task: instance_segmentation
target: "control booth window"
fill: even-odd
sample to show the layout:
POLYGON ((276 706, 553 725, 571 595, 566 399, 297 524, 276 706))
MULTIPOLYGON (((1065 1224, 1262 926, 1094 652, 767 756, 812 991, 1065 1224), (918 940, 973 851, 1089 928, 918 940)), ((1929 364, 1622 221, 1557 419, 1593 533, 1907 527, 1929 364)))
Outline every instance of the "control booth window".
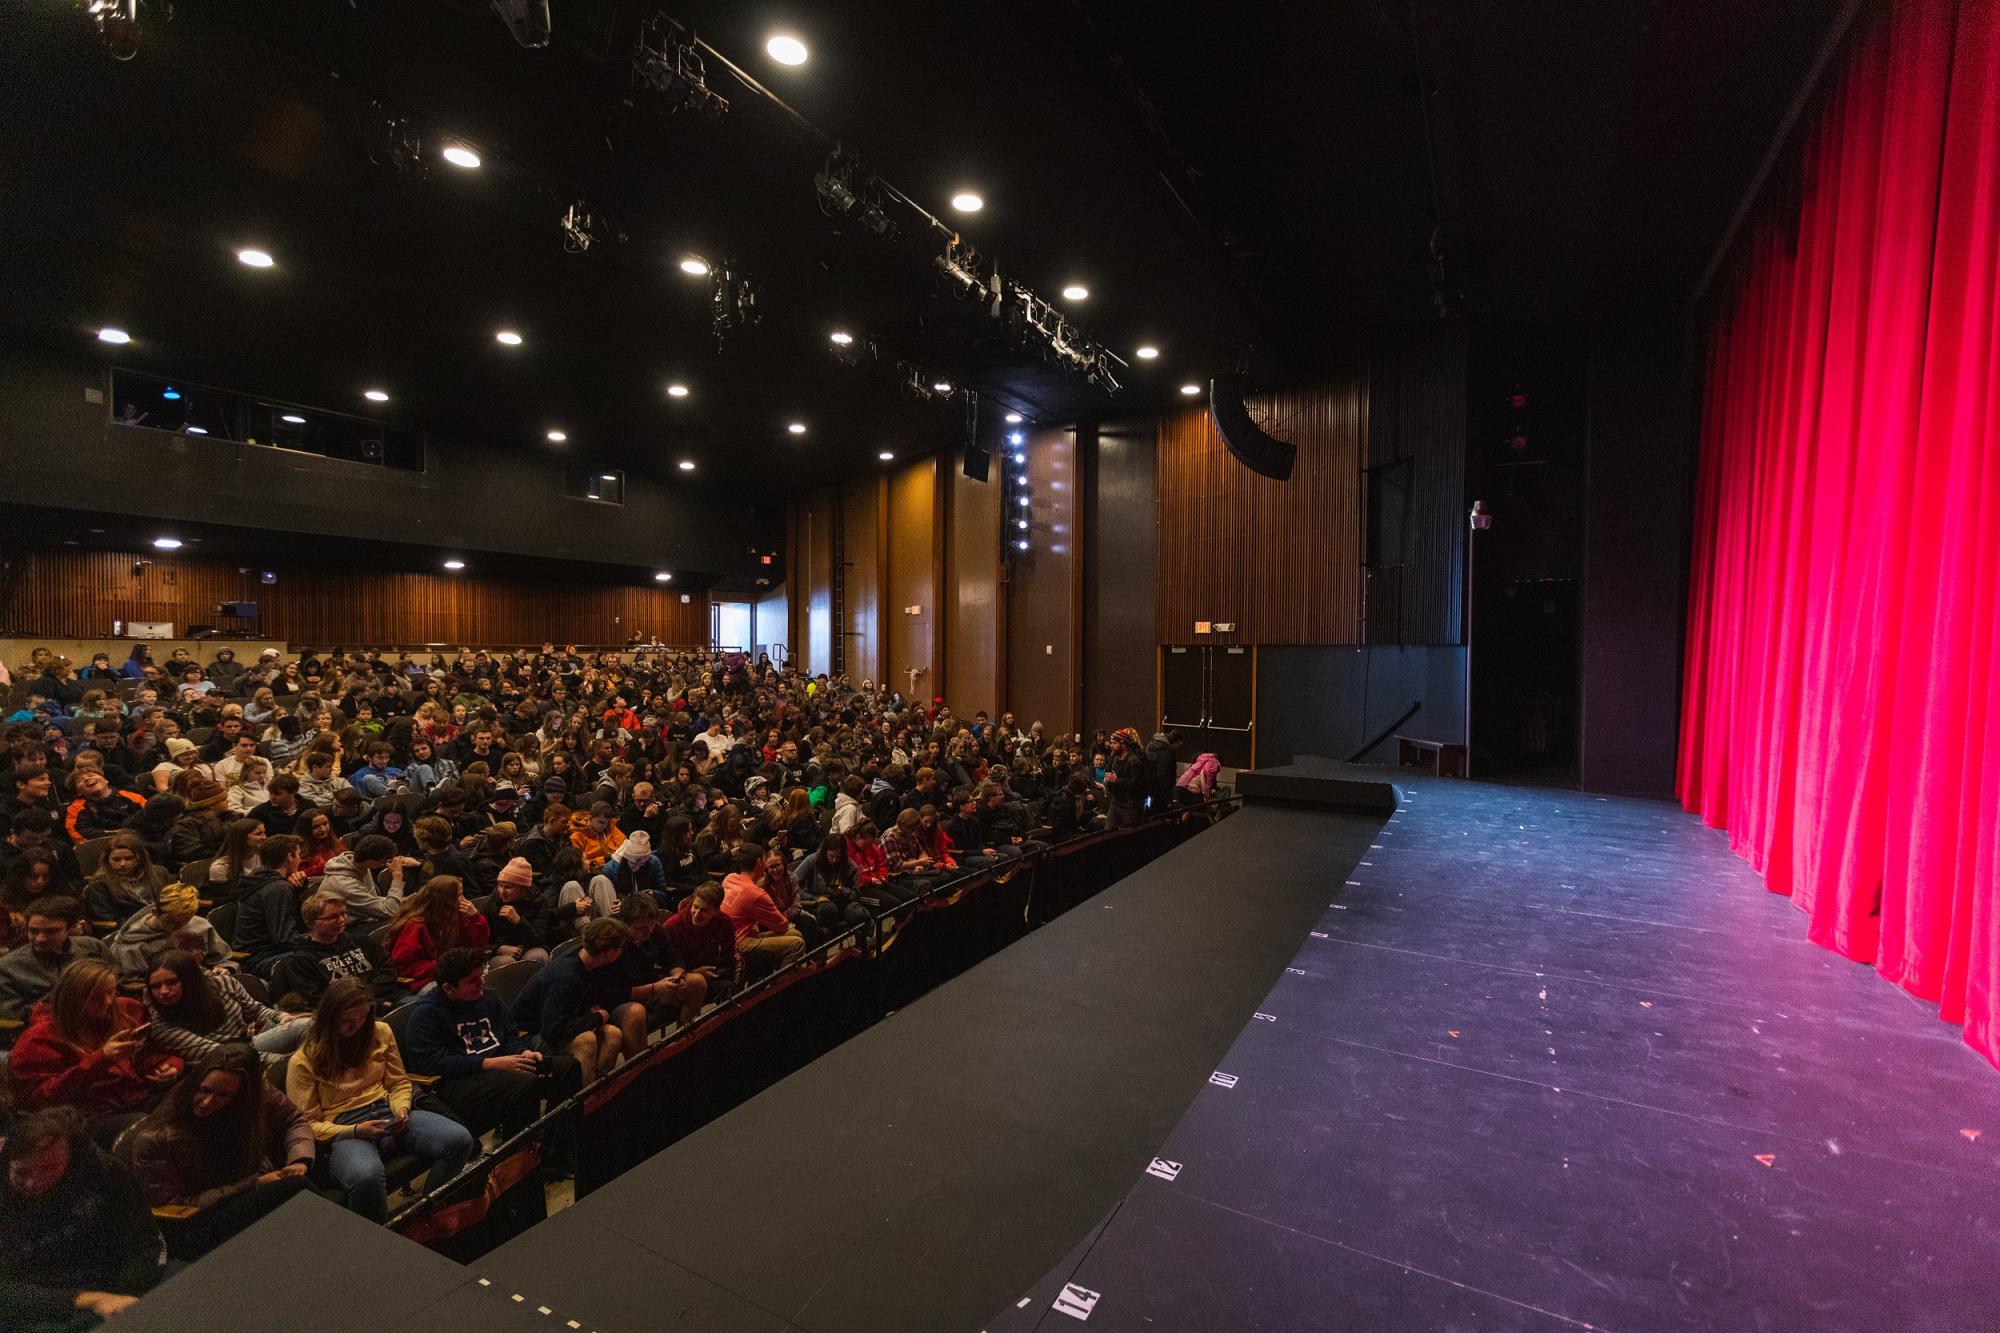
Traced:
POLYGON ((622 471, 578 468, 567 468, 565 472, 565 495, 570 498, 619 505, 624 503, 624 475, 622 471))
POLYGON ((420 473, 425 467, 424 439, 418 432, 364 417, 352 416, 124 370, 112 371, 109 415, 113 425, 162 431, 214 441, 247 444, 420 473))

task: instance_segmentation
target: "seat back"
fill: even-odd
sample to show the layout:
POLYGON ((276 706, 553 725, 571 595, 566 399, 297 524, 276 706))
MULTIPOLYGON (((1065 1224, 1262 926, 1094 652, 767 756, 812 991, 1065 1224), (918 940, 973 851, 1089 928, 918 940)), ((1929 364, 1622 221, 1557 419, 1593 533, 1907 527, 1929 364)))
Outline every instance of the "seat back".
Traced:
POLYGON ((224 941, 234 947, 234 929, 241 906, 240 902, 232 901, 217 906, 210 911, 207 919, 224 941))
POLYGON ((486 975, 486 991, 510 1010, 523 990, 545 964, 537 960, 518 960, 489 969, 486 975))
POLYGON ((86 840, 76 845, 74 853, 81 874, 86 879, 91 877, 101 862, 110 841, 110 834, 86 840))

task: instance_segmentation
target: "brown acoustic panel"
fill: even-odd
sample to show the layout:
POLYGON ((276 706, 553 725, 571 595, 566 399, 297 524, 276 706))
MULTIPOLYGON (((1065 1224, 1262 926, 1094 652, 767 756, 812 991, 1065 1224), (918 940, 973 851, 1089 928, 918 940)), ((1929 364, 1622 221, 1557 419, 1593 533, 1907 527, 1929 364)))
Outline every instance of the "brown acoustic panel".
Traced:
POLYGON ((845 564, 845 624, 834 626, 835 632, 846 631, 845 672, 856 682, 881 679, 883 648, 881 620, 881 486, 879 478, 870 476, 851 482, 840 494, 843 524, 841 550, 845 564))
POLYGON ((217 624, 216 607, 221 602, 255 601, 261 613, 254 628, 264 637, 312 646, 414 644, 526 644, 547 640, 616 644, 641 631, 673 644, 706 644, 710 633, 708 596, 698 592, 686 603, 671 589, 275 565, 276 583, 266 585, 231 562, 148 554, 139 574, 132 573, 138 554, 59 550, 25 554, 0 619, 21 633, 80 638, 109 635, 113 621, 169 621, 183 634, 188 624, 217 624))
MULTIPOLYGON (((1076 730, 1077 665, 1075 652, 1080 611, 1076 534, 1077 467, 1074 437, 1064 430, 1031 431, 1025 448, 1032 505, 1028 509, 1030 551, 1015 553, 1007 596, 1007 674, 1006 705, 1023 727, 1039 719, 1051 735, 1076 730)), ((1018 540, 1017 515, 1006 515, 1007 536, 1018 540)))
POLYGON ((1001 706, 1000 508, 1001 488, 997 475, 985 483, 967 478, 958 468, 945 468, 943 480, 950 494, 947 534, 944 695, 956 715, 967 720, 980 708, 991 712, 1001 706))
POLYGON ((1158 632, 1166 642, 1311 643, 1334 644, 1358 642, 1360 578, 1360 463, 1367 408, 1366 377, 1359 366, 1349 366, 1319 385, 1250 398, 1251 415, 1267 432, 1298 445, 1297 467, 1289 482, 1260 477, 1229 455, 1205 407, 1164 417, 1158 435, 1159 551, 1157 601, 1158 632), (1231 623, 1233 631, 1196 636, 1196 621, 1231 623))
POLYGON ((802 656, 804 668, 811 674, 830 672, 832 657, 831 581, 834 505, 830 494, 820 492, 797 503, 793 509, 793 528, 798 548, 791 561, 797 570, 797 586, 789 591, 795 622, 796 651, 802 656))
POLYGON ((912 698, 927 699, 935 694, 937 667, 935 649, 938 619, 936 502, 938 465, 936 459, 925 459, 897 470, 889 477, 885 624, 887 656, 883 669, 893 686, 912 698))

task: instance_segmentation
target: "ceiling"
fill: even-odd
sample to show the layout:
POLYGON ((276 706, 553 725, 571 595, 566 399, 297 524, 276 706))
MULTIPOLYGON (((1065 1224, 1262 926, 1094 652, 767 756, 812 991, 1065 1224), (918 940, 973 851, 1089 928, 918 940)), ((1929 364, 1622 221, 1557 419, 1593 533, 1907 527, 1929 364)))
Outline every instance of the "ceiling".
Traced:
POLYGON ((720 123, 672 114, 632 84, 630 52, 649 6, 622 0, 554 0, 555 43, 526 51, 478 0, 215 0, 199 7, 144 0, 138 57, 113 63, 74 3, 32 0, 0 8, 0 249, 9 263, 0 333, 138 369, 523 450, 674 476, 677 484, 797 492, 961 439, 966 403, 915 399, 900 387, 899 361, 982 393, 984 430, 1007 408, 1041 421, 1148 412, 1254 349, 1263 368, 1309 366, 1315 347, 1361 325, 1457 313, 1574 322, 1635 310, 1676 318, 1831 20, 1816 0, 1745 6, 1714 0, 1366 0, 1321 6, 1109 0, 946 6, 912 0, 676 0, 670 12, 788 103, 789 112, 708 62, 709 83, 731 103, 720 123), (1150 341, 1163 355, 1122 369, 1116 397, 1007 342, 979 306, 952 297, 931 264, 944 243, 914 212, 892 205, 893 243, 823 214, 812 183, 828 148, 791 114, 826 132, 1122 357, 1150 341), (716 345, 706 281, 678 271, 688 254, 733 262, 757 281, 763 320, 716 345), (420 173, 384 164, 371 102, 407 119, 426 147, 420 173), (567 253, 558 220, 579 197, 625 237, 567 253), (764 37, 781 28, 803 36, 812 58, 790 69, 764 55, 764 37), (463 172, 435 158, 447 136, 478 147, 485 165, 463 172), (838 327, 880 350, 844 364, 827 338, 838 327), (960 187, 978 190, 987 207, 961 220, 944 203, 960 187), (233 257, 245 245, 273 253, 276 266, 252 271, 233 257), (106 323, 134 334, 122 349, 94 342, 106 323), (1431 266, 1434 227, 1445 255, 1441 284, 1431 266), (1085 302, 1057 298, 1070 281, 1090 288, 1085 302))

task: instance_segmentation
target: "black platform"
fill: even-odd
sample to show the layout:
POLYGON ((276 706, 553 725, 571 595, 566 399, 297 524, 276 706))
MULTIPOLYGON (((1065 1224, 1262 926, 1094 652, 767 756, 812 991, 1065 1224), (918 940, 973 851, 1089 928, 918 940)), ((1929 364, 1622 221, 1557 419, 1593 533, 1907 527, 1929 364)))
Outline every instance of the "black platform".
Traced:
POLYGON ((122 1333, 218 1333, 251 1328, 287 1333, 535 1333, 600 1333, 590 1323, 543 1301, 531 1302, 512 1286, 479 1275, 313 1194, 298 1198, 171 1279, 108 1325, 122 1333))
POLYGON ((1380 820, 1298 810, 1253 808, 1234 815, 491 1254, 477 1270, 613 1330, 866 1330, 870 1333, 970 1330, 1064 1260, 1123 1197, 1324 908, 1327 893, 1360 859, 1380 820))
POLYGON ((1026 1307, 997 1306, 987 1329, 1071 1330, 1085 1309, 1089 1330, 1737 1330, 1953 1333, 2000 1328, 2000 1078, 1924 1007, 1872 974, 1806 942, 1798 914, 1727 851, 1723 840, 1670 805, 1419 779, 1235 1043, 1217 1064, 1234 1086, 1208 1085, 1157 1153, 1170 1180, 1135 1172, 1132 1191, 1079 1260, 1043 1279, 1026 1307))

